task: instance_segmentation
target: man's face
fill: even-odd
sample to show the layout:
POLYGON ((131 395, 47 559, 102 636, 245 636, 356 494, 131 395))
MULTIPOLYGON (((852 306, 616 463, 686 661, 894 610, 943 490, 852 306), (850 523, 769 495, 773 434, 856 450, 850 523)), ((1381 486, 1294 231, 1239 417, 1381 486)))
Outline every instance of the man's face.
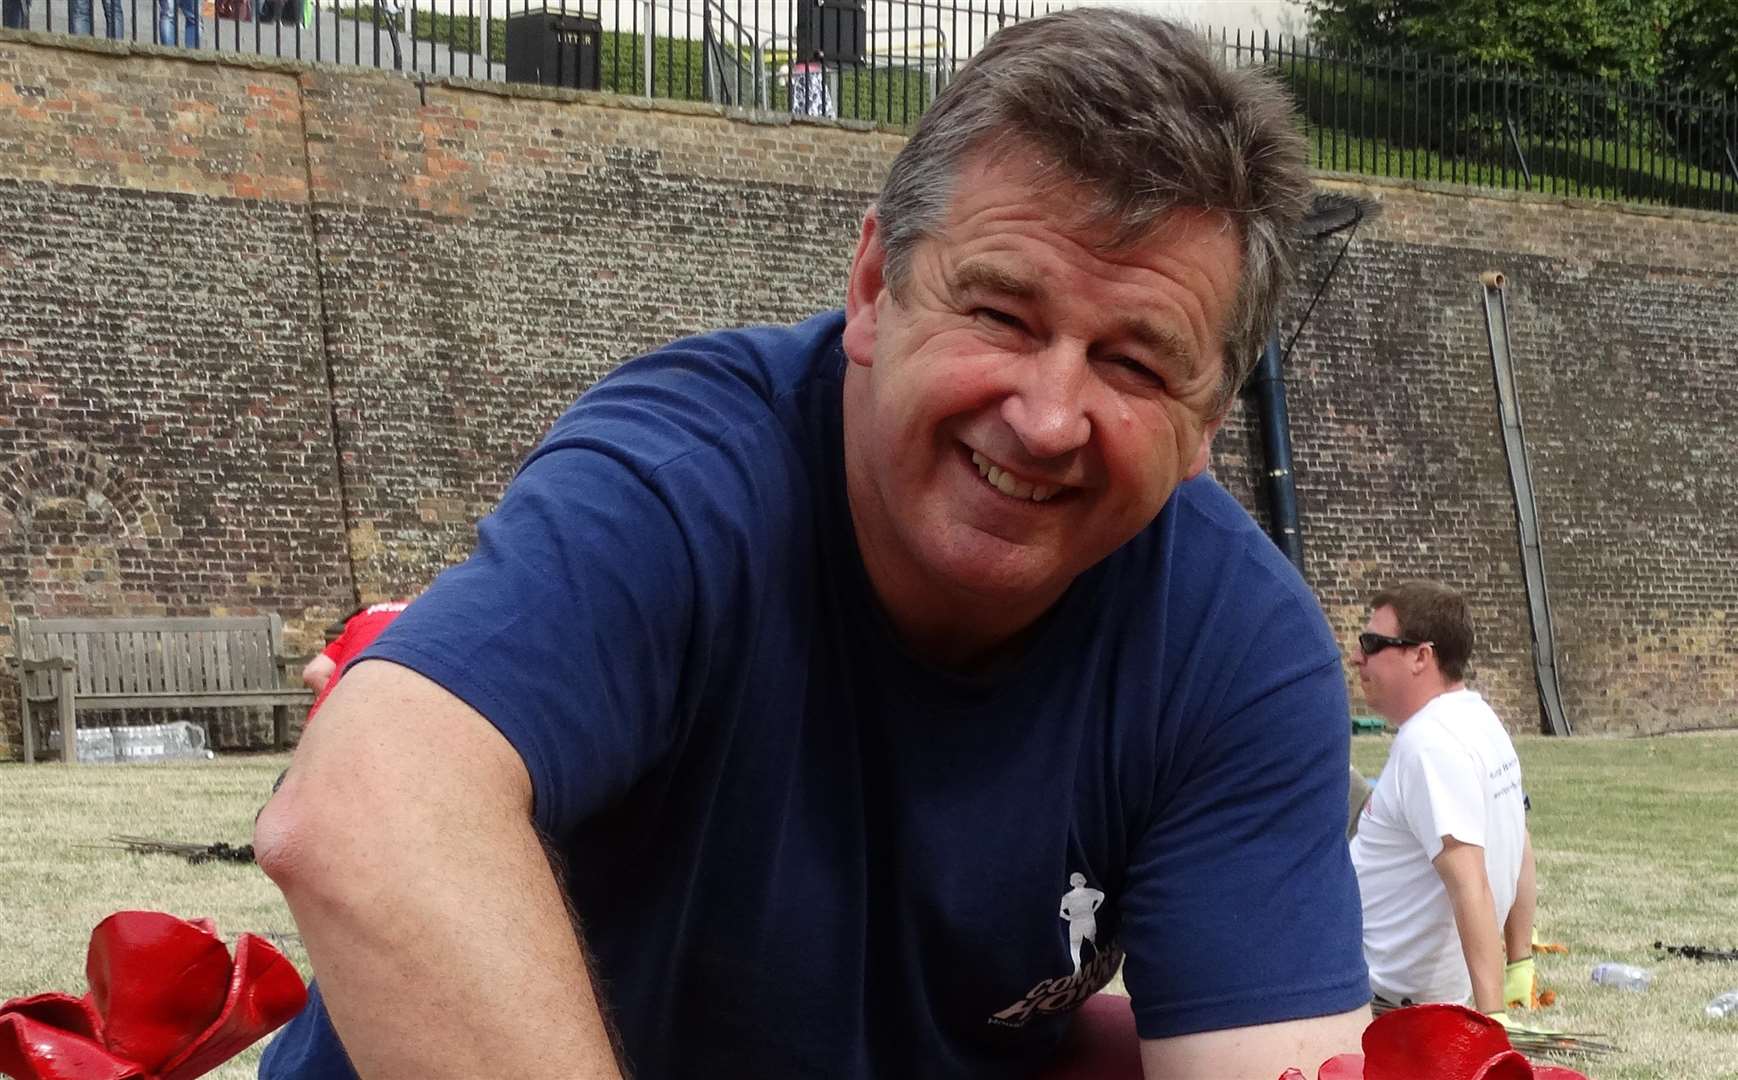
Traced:
POLYGON ((888 286, 877 221, 867 219, 853 269, 847 304, 845 417, 851 508, 870 575, 895 621, 925 619, 924 606, 941 616, 979 613, 1020 627, 1055 602, 1073 578, 1123 544, 1154 518, 1179 482, 1203 472, 1219 414, 1223 343, 1240 279, 1240 236, 1222 216, 1187 210, 1171 214, 1148 238, 1122 250, 1106 250, 1100 233, 1080 223, 1081 191, 1065 186, 1040 187, 1020 168, 979 158, 963 167, 943 234, 916 247, 898 299, 888 286))
MULTIPOLYGON (((1392 646, 1381 649, 1373 655, 1366 655, 1360 646, 1354 645, 1353 662, 1358 671, 1362 691, 1369 708, 1396 725, 1409 718, 1411 697, 1418 651, 1416 647, 1392 646)), ((1364 630, 1389 637, 1402 637, 1398 616, 1391 606, 1373 609, 1364 630)))

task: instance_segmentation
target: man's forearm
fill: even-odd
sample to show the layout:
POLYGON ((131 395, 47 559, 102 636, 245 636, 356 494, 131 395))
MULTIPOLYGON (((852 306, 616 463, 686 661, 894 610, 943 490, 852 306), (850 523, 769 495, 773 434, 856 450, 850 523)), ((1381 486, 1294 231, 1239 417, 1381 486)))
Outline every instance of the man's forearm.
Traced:
POLYGON ((491 779, 520 766, 503 740, 479 718, 444 715, 447 705, 393 674, 363 665, 344 680, 310 732, 285 783, 262 815, 255 835, 262 865, 281 886, 306 944, 331 1019, 359 1075, 365 1078, 519 1077, 614 1078, 620 1073, 563 898, 528 818, 529 790, 505 790, 491 779), (414 718, 414 738, 406 738, 393 717, 414 718))
POLYGON ((1434 862, 1448 895, 1471 981, 1475 1007, 1484 1012, 1495 1012, 1504 1009, 1503 994, 1504 945, 1502 933, 1496 918, 1495 903, 1485 871, 1481 847, 1450 842, 1434 862))
POLYGON ((1509 964, 1532 957, 1532 941, 1537 899, 1536 865, 1529 833, 1524 842, 1521 870, 1518 878, 1515 898, 1504 926, 1505 951, 1509 964))
POLYGON ((1504 953, 1493 910, 1482 914, 1472 910, 1464 910, 1456 905, 1456 922, 1472 985, 1475 1007, 1483 1012, 1494 1012, 1503 1010, 1503 983, 1504 953))

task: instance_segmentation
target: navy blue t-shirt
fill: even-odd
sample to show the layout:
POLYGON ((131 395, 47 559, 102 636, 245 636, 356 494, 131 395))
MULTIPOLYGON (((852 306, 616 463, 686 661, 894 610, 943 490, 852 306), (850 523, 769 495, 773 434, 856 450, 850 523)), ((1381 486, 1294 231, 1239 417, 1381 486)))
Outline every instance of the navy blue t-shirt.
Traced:
MULTIPOLYGON (((855 545, 843 476, 841 316, 686 340, 625 365, 591 390, 554 426, 480 530, 476 554, 441 577, 368 652, 429 676, 490 720, 522 755, 534 786, 536 824, 565 855, 569 888, 631 1071, 643 1078, 1021 1076, 1042 1065, 1061 1039, 1067 1013, 1110 978, 1122 957, 1141 1035, 1151 1038, 1344 1012, 1368 1000, 1356 885, 1342 834, 1350 727, 1338 651, 1315 599, 1245 511, 1208 477, 1182 484, 1154 524, 1076 581, 998 676, 974 679, 929 667, 903 650, 878 609, 855 545)), ((349 1075, 318 998, 268 1049, 262 1077, 349 1075)))

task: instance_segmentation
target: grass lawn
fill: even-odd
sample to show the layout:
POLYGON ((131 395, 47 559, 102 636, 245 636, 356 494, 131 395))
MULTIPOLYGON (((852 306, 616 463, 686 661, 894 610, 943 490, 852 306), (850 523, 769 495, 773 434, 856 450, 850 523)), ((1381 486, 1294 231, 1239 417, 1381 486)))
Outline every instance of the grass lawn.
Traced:
MULTIPOLYGON (((122 766, 0 765, 0 958, 0 999, 49 990, 83 993, 87 989, 83 968, 90 930, 108 914, 125 909, 161 910, 185 917, 211 916, 226 941, 245 930, 270 938, 306 976, 309 970, 293 921, 276 888, 255 866, 221 862, 191 865, 179 857, 126 853, 101 846, 111 834, 129 834, 206 843, 249 843, 252 820, 289 755, 229 756, 209 762, 122 766)), ((207 1076, 235 1080, 255 1076, 263 1042, 207 1076)))
MULTIPOLYGON (((1738 987, 1738 966, 1656 957, 1653 941, 1738 948, 1738 734, 1721 733, 1636 740, 1523 738, 1518 744, 1534 806, 1531 822, 1540 865, 1542 935, 1570 947, 1570 955, 1540 957, 1541 977, 1560 994, 1560 1004, 1532 1018, 1560 1029, 1603 1032, 1622 1049, 1588 1070, 1598 1080, 1691 1080, 1738 1077, 1738 1019, 1706 1020, 1700 1009, 1715 993, 1738 987), (1653 988, 1642 996, 1595 986, 1587 978, 1592 964, 1607 959, 1643 964, 1657 973, 1653 988)), ((101 846, 109 834, 127 833, 198 842, 246 842, 254 813, 286 757, 234 756, 186 765, 80 767, 0 765, 0 972, 0 998, 52 989, 82 992, 85 944, 91 927, 116 909, 143 908, 214 918, 227 937, 244 930, 270 936, 308 973, 293 923, 274 887, 253 867, 218 862, 195 866, 171 856, 129 854, 101 846)), ((1384 735, 1354 739, 1354 762, 1368 775, 1380 770, 1390 742, 1384 735)), ((254 1075, 258 1047, 211 1075, 230 1080, 254 1075)))
MULTIPOLYGON (((1622 1049, 1585 1069, 1597 1080, 1700 1080, 1738 1078, 1738 1016, 1715 1022, 1703 1016, 1702 1007, 1717 993, 1738 987, 1738 965, 1663 958, 1650 947, 1654 941, 1738 949, 1738 732, 1636 739, 1516 739, 1533 808, 1529 820, 1538 861, 1540 890, 1538 925, 1542 939, 1566 944, 1571 953, 1538 957, 1541 982, 1559 992, 1558 1005, 1525 1016, 1537 1026, 1605 1034, 1622 1049), (1626 962, 1653 969, 1656 981, 1641 995, 1591 984, 1589 970, 1602 959, 1626 962)), ((1380 769, 1391 741, 1388 736, 1354 738, 1354 764, 1369 777, 1380 769)))

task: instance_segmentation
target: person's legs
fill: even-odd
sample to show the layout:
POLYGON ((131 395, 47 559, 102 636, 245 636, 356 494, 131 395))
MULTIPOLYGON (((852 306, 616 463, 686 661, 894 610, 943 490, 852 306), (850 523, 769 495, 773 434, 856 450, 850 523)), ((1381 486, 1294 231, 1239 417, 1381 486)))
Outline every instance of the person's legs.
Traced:
POLYGON ((69 33, 89 35, 93 33, 93 17, 92 0, 69 0, 68 7, 68 22, 67 29, 69 33))
POLYGON ((198 48, 200 44, 200 16, 201 0, 178 0, 183 17, 184 29, 181 43, 188 48, 198 48))
POLYGON ((111 39, 123 39, 125 35, 125 17, 124 6, 125 0, 103 0, 103 4, 105 16, 105 35, 111 39))
POLYGON ((0 0, 0 26, 12 29, 29 29, 29 0, 0 0))
POLYGON ((1100 992, 1087 999, 1076 1012, 1065 1041, 1055 1060, 1037 1075, 1040 1080, 1142 1080, 1140 1042, 1129 998, 1100 992))
POLYGON ((159 15, 159 32, 161 44, 195 48, 199 46, 200 29, 199 18, 199 0, 157 0, 159 15), (181 28, 177 30, 177 15, 179 11, 181 28))

